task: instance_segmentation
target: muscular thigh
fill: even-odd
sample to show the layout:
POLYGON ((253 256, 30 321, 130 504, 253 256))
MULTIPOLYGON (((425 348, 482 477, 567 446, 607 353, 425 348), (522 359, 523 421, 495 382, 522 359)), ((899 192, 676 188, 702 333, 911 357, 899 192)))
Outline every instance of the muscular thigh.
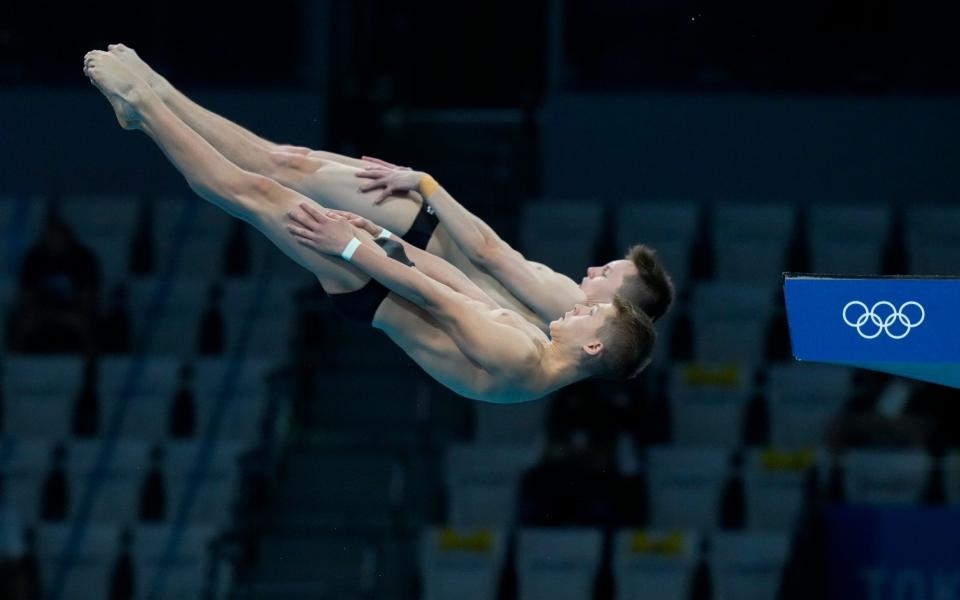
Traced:
POLYGON ((401 235, 407 231, 414 221, 419 210, 421 201, 406 197, 390 197, 380 204, 375 204, 379 190, 363 193, 358 189, 366 180, 355 177, 360 168, 328 160, 313 160, 310 167, 296 172, 286 171, 286 175, 279 181, 322 205, 332 208, 353 212, 366 218, 401 235))
POLYGON ((297 208, 299 204, 311 200, 292 190, 276 184, 267 190, 267 198, 256 203, 256 207, 246 220, 272 241, 282 252, 315 275, 326 292, 331 293, 347 293, 359 289, 369 280, 367 276, 340 258, 318 253, 303 246, 286 230, 290 222, 287 217, 287 213, 297 208))

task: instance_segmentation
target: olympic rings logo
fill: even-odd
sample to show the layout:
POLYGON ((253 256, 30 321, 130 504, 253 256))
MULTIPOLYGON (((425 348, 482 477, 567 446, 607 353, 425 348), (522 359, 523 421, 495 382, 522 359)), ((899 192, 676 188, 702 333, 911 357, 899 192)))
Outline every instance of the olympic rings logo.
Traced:
POLYGON ((915 301, 904 302, 898 309, 895 305, 887 301, 879 301, 869 308, 864 302, 854 300, 846 304, 842 313, 843 320, 847 325, 856 329, 859 335, 865 339, 874 339, 884 332, 889 337, 896 340, 905 338, 912 329, 922 324, 925 318, 925 311, 922 305, 915 301), (861 314, 851 321, 850 312, 861 314), (908 313, 917 313, 912 316, 918 317, 915 322, 908 313), (907 310, 914 306, 916 310, 907 310), (852 310, 855 306, 857 311, 852 310))

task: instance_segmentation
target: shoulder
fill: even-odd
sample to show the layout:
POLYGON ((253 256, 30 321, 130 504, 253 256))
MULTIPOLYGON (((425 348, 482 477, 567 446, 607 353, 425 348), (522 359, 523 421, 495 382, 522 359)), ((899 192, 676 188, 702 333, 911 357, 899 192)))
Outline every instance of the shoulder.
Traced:
POLYGON ((505 348, 502 355, 503 359, 498 366, 497 374, 520 384, 530 381, 540 368, 543 349, 543 345, 528 332, 518 328, 519 335, 505 348))

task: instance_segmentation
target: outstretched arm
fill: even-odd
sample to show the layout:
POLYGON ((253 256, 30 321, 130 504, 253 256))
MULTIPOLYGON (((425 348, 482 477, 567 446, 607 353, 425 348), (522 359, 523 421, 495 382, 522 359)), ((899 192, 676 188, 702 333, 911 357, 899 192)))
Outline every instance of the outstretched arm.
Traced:
POLYGON ((315 251, 330 255, 339 255, 398 295, 429 312, 436 318, 465 355, 487 371, 497 375, 509 376, 526 372, 530 361, 537 359, 537 347, 529 335, 515 328, 500 323, 489 317, 489 307, 474 302, 467 296, 429 277, 414 266, 392 259, 370 243, 361 243, 354 235, 355 229, 345 220, 332 218, 303 203, 291 217, 290 233, 303 245, 315 251))
MULTIPOLYGON (((487 223, 472 213, 456 200, 430 176, 424 173, 402 169, 381 161, 381 167, 358 172, 358 176, 371 180, 360 189, 367 190, 382 188, 381 199, 413 190, 418 191, 433 209, 450 236, 470 260, 491 274, 515 296, 547 322, 560 316, 576 303, 584 300, 583 292, 573 280, 543 265, 529 261, 500 237, 487 223)), ((364 156, 366 160, 377 160, 364 156)))
MULTIPOLYGON (((407 242, 400 237, 387 232, 388 239, 402 248, 406 255, 415 265, 419 270, 429 277, 491 308, 499 308, 498 303, 472 281, 459 269, 442 258, 421 249, 407 242)), ((336 218, 343 218, 356 228, 366 231, 377 240, 387 231, 378 225, 356 214, 346 211, 327 209, 324 214, 336 218)), ((298 223, 303 226, 309 228, 309 223, 298 223)), ((308 211, 316 211, 314 207, 308 206, 308 211)))

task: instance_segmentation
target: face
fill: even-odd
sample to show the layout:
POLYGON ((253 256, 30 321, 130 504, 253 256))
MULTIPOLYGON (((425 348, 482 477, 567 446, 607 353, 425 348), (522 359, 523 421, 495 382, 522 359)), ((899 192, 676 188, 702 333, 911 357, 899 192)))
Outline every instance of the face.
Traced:
POLYGON ((622 284, 625 277, 638 275, 638 271, 631 261, 622 259, 609 262, 601 266, 592 266, 587 269, 586 276, 582 280, 580 286, 588 299, 595 302, 610 302, 615 294, 622 284))
POLYGON ((558 339, 575 346, 587 346, 599 341, 599 332, 607 319, 617 313, 615 307, 609 303, 585 303, 576 305, 561 317, 550 324, 551 338, 558 339))

